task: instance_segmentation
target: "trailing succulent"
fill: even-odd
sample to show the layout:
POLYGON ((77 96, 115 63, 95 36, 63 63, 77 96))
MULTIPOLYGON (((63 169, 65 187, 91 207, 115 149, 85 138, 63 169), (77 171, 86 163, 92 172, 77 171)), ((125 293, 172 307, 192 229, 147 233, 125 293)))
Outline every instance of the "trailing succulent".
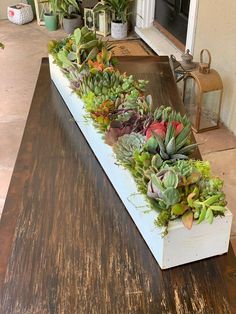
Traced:
POLYGON ((110 44, 96 38, 96 34, 84 27, 80 29, 76 29, 73 34, 60 41, 51 41, 48 46, 49 52, 70 81, 73 89, 84 101, 85 108, 97 128, 103 132, 105 142, 113 147, 114 153, 120 165, 126 167, 132 174, 137 184, 139 191, 146 195, 152 209, 158 213, 154 225, 165 228, 163 234, 166 234, 168 225, 171 220, 181 219, 186 228, 191 229, 194 220, 198 223, 206 221, 212 224, 214 217, 225 214, 226 206, 225 196, 222 190, 223 182, 219 178, 211 176, 210 163, 188 158, 198 145, 191 142, 191 125, 189 119, 176 112, 170 107, 161 106, 153 111, 154 106, 151 95, 145 96, 145 88, 148 82, 144 80, 136 80, 133 76, 119 71, 116 66, 116 61, 112 56, 110 44))

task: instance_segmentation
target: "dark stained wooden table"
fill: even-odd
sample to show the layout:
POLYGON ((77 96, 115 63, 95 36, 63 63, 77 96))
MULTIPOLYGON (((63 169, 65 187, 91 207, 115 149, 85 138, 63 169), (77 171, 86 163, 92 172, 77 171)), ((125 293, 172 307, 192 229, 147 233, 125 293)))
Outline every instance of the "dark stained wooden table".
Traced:
MULTIPOLYGON (((84 314, 169 313, 202 313, 207 314, 236 313, 236 260, 231 247, 228 254, 163 271, 159 267, 95 157, 67 109, 61 97, 49 77, 48 60, 43 59, 38 81, 7 197, 0 225, 0 262, 1 314, 76 314, 84 314)), ((123 59, 121 69, 140 74, 149 73, 150 87, 161 105, 170 103, 182 111, 182 107, 167 60, 161 58, 158 64, 151 59, 134 59, 133 65, 123 59), (142 62, 148 66, 143 67, 142 62)))

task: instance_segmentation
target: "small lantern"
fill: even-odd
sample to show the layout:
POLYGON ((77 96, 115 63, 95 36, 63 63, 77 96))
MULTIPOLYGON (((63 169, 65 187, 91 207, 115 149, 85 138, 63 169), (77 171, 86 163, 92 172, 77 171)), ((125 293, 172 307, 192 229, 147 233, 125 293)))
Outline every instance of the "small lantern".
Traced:
POLYGON ((220 75, 214 70, 210 68, 211 61, 211 57, 210 53, 207 49, 203 49, 200 54, 200 62, 197 70, 191 71, 186 75, 184 79, 184 83, 183 100, 187 114, 192 124, 194 131, 199 132, 217 128, 219 127, 219 123, 221 102, 222 97, 223 87, 222 81, 220 75), (203 54, 206 50, 209 59, 207 63, 203 63, 203 54))
POLYGON ((104 4, 102 0, 96 4, 93 9, 85 8, 84 11, 84 20, 85 26, 86 26, 91 30, 95 31, 96 33, 105 37, 111 33, 111 22, 110 13, 104 10, 99 10, 99 5, 104 4))

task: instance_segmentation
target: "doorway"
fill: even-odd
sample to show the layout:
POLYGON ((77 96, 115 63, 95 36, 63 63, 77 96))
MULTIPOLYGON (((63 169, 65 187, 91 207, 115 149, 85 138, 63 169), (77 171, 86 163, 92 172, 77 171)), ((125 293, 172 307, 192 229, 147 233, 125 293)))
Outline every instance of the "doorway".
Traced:
POLYGON ((182 50, 185 50, 186 38, 187 38, 188 20, 189 16, 190 0, 155 0, 155 6, 154 25, 162 32, 172 41, 173 41, 175 45, 182 50))

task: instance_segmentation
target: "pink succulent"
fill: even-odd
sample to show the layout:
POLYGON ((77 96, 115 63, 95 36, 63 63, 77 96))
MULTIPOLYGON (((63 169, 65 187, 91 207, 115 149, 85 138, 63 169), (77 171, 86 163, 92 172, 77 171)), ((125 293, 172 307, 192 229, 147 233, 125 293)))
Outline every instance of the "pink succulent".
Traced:
POLYGON ((184 127, 183 124, 177 121, 172 121, 172 126, 174 127, 175 131, 175 136, 176 136, 182 131, 184 127))
POLYGON ((146 136, 147 140, 151 137, 152 137, 152 132, 156 133, 158 135, 162 138, 164 139, 166 134, 166 130, 167 130, 166 126, 164 122, 156 122, 152 123, 149 127, 146 132, 146 136))

